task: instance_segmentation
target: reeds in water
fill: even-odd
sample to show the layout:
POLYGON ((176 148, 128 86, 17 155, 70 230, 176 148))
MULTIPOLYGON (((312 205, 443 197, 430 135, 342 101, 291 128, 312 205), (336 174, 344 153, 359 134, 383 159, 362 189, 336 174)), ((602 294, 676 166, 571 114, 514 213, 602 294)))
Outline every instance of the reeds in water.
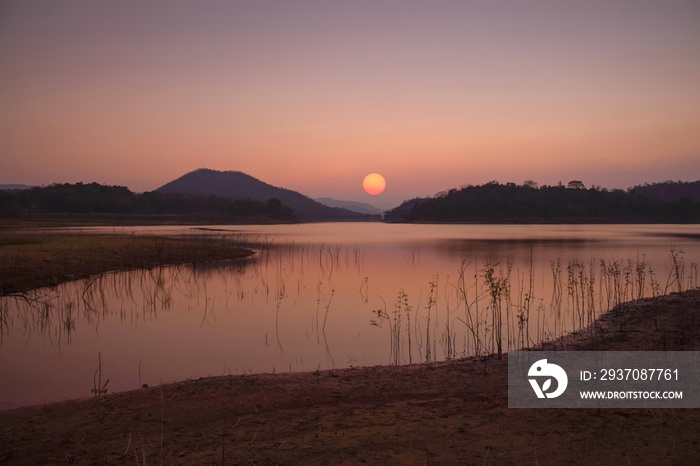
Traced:
POLYGON ((428 284, 428 299, 426 305, 411 312, 406 291, 402 288, 399 293, 391 316, 383 309, 373 311, 378 318, 371 321, 376 326, 387 320, 390 326, 390 332, 392 363, 413 362, 413 349, 421 353, 424 348, 426 362, 457 357, 456 342, 460 338, 464 343, 462 355, 480 356, 490 354, 501 357, 504 352, 538 344, 569 331, 597 331, 595 323, 600 315, 615 308, 621 315, 621 325, 625 325, 629 302, 633 299, 656 298, 671 291, 679 292, 698 285, 698 267, 696 263, 690 264, 690 272, 687 276, 683 252, 672 247, 668 256, 669 274, 663 289, 659 282, 655 271, 645 254, 638 254, 635 259, 601 258, 592 257, 585 261, 574 257, 563 263, 561 258, 551 261, 550 299, 548 307, 542 298, 536 299, 536 272, 531 252, 527 271, 523 275, 518 268, 514 291, 513 264, 509 262, 502 263, 486 259, 480 268, 474 261, 461 260, 454 283, 447 278, 447 294, 443 304, 437 299, 439 284, 437 275, 428 284), (439 341, 442 353, 438 354, 436 333, 438 316, 441 308, 446 320, 439 341), (453 320, 454 300, 463 311, 453 320), (453 321, 462 322, 464 331, 460 334, 453 321), (404 339, 408 340, 408 357, 402 357, 406 350, 403 345, 404 339), (426 335, 421 339, 411 338, 422 334, 423 327, 426 335))

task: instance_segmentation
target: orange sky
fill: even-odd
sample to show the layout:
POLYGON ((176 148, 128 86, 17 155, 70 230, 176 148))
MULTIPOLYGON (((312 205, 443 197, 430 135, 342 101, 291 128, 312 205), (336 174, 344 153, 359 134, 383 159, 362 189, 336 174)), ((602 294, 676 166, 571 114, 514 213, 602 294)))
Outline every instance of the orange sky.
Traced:
POLYGON ((584 183, 623 188, 647 181, 700 179, 700 5, 695 1, 466 1, 363 1, 147 2, 44 1, 3 1, 0 12, 0 183, 44 184, 81 181, 125 185, 136 191, 151 190, 195 168, 240 170, 269 183, 318 197, 365 201, 388 205, 469 183, 537 181, 543 185, 580 178, 584 183), (362 191, 362 178, 370 171, 384 174, 387 190, 374 198, 362 191))

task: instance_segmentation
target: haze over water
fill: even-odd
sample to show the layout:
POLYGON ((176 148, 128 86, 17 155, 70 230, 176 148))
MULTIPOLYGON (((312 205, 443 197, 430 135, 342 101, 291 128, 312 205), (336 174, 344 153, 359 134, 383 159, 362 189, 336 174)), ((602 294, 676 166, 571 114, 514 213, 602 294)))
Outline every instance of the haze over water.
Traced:
MULTIPOLYGON (((421 225, 366 223, 315 224, 223 227, 212 230, 177 227, 133 228, 135 232, 213 235, 254 242, 260 248, 253 259, 237 262, 112 273, 35 292, 26 297, 8 297, 0 299, 0 408, 89 396, 101 355, 103 380, 110 392, 190 378, 260 372, 300 371, 381 364, 420 362, 496 352, 493 308, 487 277, 507 285, 508 294, 499 297, 502 321, 501 343, 504 352, 579 328, 616 302, 676 290, 671 250, 681 271, 683 288, 697 285, 697 263, 700 256, 700 227, 694 225, 421 225)), ((94 228, 95 233, 112 232, 114 228, 94 228)))

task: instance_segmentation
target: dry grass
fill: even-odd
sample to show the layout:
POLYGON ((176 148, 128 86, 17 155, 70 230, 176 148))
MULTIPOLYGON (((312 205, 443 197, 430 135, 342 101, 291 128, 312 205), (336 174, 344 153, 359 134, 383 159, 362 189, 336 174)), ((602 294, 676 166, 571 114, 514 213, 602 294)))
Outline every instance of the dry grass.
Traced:
POLYGON ((174 237, 131 235, 108 235, 59 233, 41 230, 17 232, 3 229, 0 233, 0 295, 26 292, 34 288, 57 285, 62 282, 84 278, 109 271, 153 267, 172 264, 197 263, 241 258, 253 254, 250 250, 240 247, 233 241, 220 238, 192 237, 188 236, 174 237))

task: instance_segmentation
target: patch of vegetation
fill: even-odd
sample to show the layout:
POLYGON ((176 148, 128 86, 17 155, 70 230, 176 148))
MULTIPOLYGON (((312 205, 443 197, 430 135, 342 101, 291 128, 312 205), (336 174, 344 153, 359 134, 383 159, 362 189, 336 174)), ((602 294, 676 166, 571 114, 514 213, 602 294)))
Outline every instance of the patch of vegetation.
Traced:
POLYGON ((34 288, 53 286, 66 281, 75 280, 110 271, 152 267, 188 263, 199 263, 244 258, 253 253, 241 246, 235 237, 188 236, 176 237, 129 235, 63 234, 44 232, 16 233, 5 231, 0 234, 0 296, 26 292, 34 288))
POLYGON ((700 180, 692 182, 675 181, 667 181, 660 183, 637 185, 630 189, 631 192, 648 197, 653 197, 661 199, 665 201, 676 201, 684 198, 688 198, 696 201, 700 201, 700 180))
POLYGON ((284 205, 275 197, 264 202, 247 199, 228 199, 216 196, 203 196, 157 192, 133 193, 128 188, 120 186, 108 186, 95 183, 82 183, 70 184, 66 183, 28 189, 24 190, 0 191, 0 215, 11 216, 22 214, 119 214, 146 215, 209 215, 236 219, 269 218, 281 221, 294 221, 296 218, 292 209, 284 205))
POLYGON ((31 244, 38 242, 36 240, 25 237, 4 236, 0 236, 0 247, 7 246, 11 246, 31 244))
POLYGON ((574 180, 565 185, 537 187, 536 183, 530 182, 520 185, 509 183, 502 185, 495 181, 479 186, 468 186, 440 193, 431 198, 413 199, 385 214, 385 220, 415 222, 512 223, 695 223, 700 221, 700 202, 687 197, 671 201, 641 194, 636 190, 609 190, 598 187, 586 188, 582 182, 574 180))

